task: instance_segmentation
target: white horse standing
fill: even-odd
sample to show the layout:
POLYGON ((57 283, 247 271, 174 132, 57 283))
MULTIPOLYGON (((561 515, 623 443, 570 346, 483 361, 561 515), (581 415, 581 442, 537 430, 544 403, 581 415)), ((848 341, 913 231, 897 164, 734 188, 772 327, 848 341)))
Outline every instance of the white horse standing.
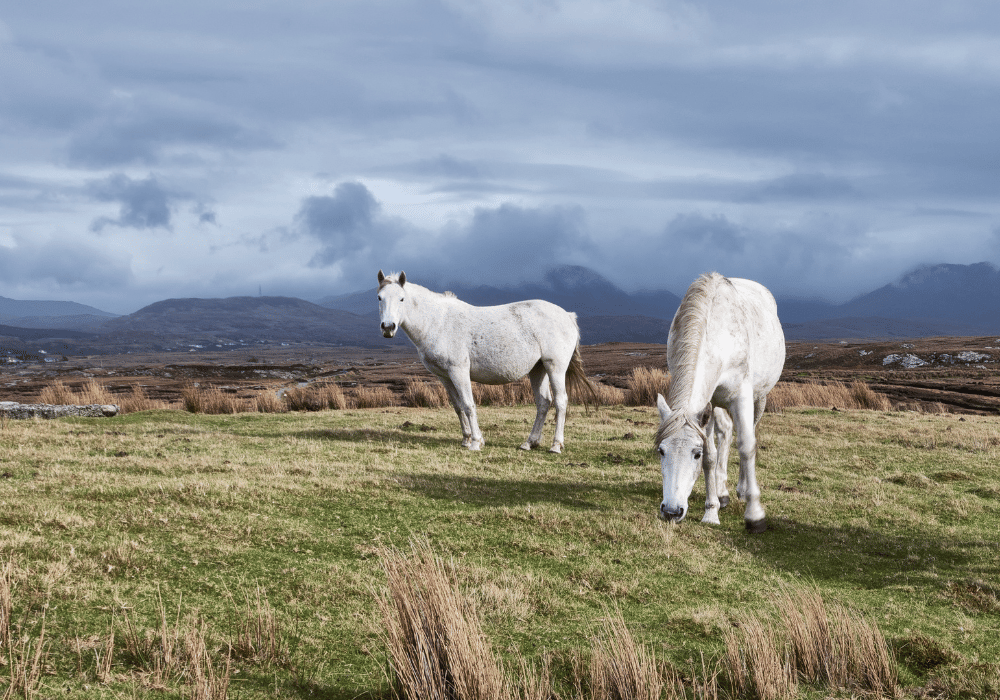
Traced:
POLYGON ((560 453, 563 447, 568 383, 575 389, 582 389, 586 400, 596 400, 596 391, 584 373, 579 348, 580 335, 575 314, 543 300, 524 301, 499 306, 477 307, 459 300, 451 293, 437 293, 406 280, 405 272, 386 277, 380 269, 378 296, 382 334, 389 339, 401 328, 414 344, 425 367, 440 379, 459 418, 463 434, 462 445, 478 451, 485 443, 479 427, 471 383, 504 384, 529 376, 537 410, 533 428, 521 449, 529 450, 540 444, 545 417, 554 399, 556 408, 556 427, 551 452, 560 453))
POLYGON ((737 495, 747 503, 744 518, 748 531, 763 532, 767 526, 755 473, 756 427, 763 413, 767 395, 780 377, 785 357, 785 344, 775 301, 767 289, 754 281, 726 278, 715 272, 699 277, 688 290, 673 319, 668 338, 667 358, 671 376, 669 403, 660 395, 657 400, 661 423, 654 440, 661 458, 664 491, 659 514, 665 520, 679 522, 686 516, 689 497, 700 469, 706 476, 706 509, 702 522, 719 524, 719 508, 729 503, 724 462, 718 455, 717 436, 726 437, 725 415, 713 408, 726 407, 736 426, 740 468, 737 495))

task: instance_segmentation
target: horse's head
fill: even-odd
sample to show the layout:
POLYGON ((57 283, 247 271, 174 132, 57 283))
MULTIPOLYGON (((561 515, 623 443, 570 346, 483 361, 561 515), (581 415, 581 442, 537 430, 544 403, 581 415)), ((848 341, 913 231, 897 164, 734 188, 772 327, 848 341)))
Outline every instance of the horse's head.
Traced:
POLYGON ((672 410, 662 395, 657 395, 657 405, 662 421, 656 437, 656 447, 660 457, 663 480, 663 498, 659 510, 659 517, 668 522, 679 522, 684 519, 688 509, 688 499, 702 469, 705 450, 706 428, 712 414, 711 404, 699 414, 691 416, 685 414, 680 410, 672 410))
POLYGON ((406 281, 405 272, 400 272, 398 276, 385 276, 380 269, 378 275, 379 288, 378 295, 380 318, 380 326, 384 337, 392 338, 404 320, 404 304, 406 295, 404 288, 406 281))

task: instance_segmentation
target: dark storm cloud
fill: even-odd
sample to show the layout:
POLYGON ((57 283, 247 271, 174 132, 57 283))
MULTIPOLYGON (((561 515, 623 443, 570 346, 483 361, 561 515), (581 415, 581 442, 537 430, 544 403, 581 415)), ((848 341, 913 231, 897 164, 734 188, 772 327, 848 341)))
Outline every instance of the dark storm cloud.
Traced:
POLYGON ((120 214, 116 219, 102 217, 91 223, 91 231, 100 231, 108 225, 138 229, 164 228, 169 230, 171 226, 171 202, 185 197, 170 192, 162 187, 154 177, 150 176, 144 180, 134 180, 123 174, 115 174, 104 180, 92 183, 88 189, 91 196, 98 201, 120 203, 120 214))
POLYGON ((297 225, 307 234, 321 242, 321 247, 310 262, 312 266, 323 267, 351 257, 373 246, 390 244, 393 237, 392 224, 381 216, 381 207, 367 187, 359 182, 345 182, 337 185, 331 196, 314 196, 304 199, 295 218, 297 225))

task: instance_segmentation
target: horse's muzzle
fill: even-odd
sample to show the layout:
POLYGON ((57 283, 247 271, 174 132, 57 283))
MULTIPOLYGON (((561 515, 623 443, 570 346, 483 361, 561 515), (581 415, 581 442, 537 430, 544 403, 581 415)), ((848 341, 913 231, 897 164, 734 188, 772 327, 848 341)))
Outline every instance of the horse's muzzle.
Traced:
POLYGON ((686 514, 685 509, 679 506, 675 508, 668 507, 665 503, 661 503, 658 514, 661 519, 667 522, 680 522, 686 514))
POLYGON ((395 323, 382 323, 381 326, 382 333, 385 338, 391 338, 394 336, 397 327, 395 323))

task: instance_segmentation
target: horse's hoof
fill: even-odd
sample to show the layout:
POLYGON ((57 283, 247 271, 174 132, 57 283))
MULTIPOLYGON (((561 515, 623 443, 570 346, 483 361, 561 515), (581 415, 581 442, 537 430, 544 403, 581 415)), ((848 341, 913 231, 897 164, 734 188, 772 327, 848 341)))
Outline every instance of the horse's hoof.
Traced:
POLYGON ((728 506, 730 502, 730 498, 727 494, 727 496, 724 496, 720 497, 720 508, 724 508, 728 506))
POLYGON ((522 444, 519 448, 519 449, 527 451, 529 451, 534 447, 531 443, 526 441, 526 442, 522 444))
POLYGON ((714 508, 711 512, 706 512, 701 522, 704 524, 715 525, 721 525, 720 520, 717 512, 714 508))
POLYGON ((746 531, 751 534, 758 534, 763 533, 767 530, 766 519, 763 518, 755 521, 745 520, 746 531))
POLYGON ((549 452, 554 453, 561 453, 562 449, 562 445, 558 443, 556 443, 552 445, 552 446, 549 450, 549 452))

